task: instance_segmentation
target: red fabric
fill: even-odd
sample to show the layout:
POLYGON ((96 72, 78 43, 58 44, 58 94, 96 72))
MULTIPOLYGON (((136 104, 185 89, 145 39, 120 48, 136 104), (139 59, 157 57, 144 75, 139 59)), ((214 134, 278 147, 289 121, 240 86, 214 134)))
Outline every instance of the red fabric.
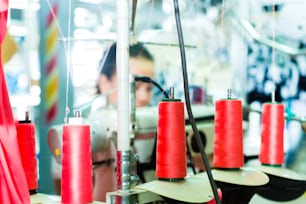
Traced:
POLYGON ((8 7, 8 0, 0 0, 0 12, 7 11, 8 7))
MULTIPOLYGON (((9 0, 0 0, 0 42, 1 44, 4 38, 6 33, 6 29, 7 15, 7 3, 5 3, 9 0), (6 5, 6 9, 5 7, 6 5)), ((2 62, 1 63, 2 65, 2 62)))
MULTIPOLYGON (((0 58, 0 203, 15 204, 25 204, 30 203, 30 198, 25 175, 21 162, 21 159, 18 147, 17 136, 16 131, 15 122, 13 118, 12 110, 10 105, 8 92, 7 89, 3 69, 1 57, 0 58)), ((0 0, 0 43, 2 43, 6 30, 7 14, 7 10, 8 0, 0 0)), ((1 48, 0 50, 0 57, 1 55, 1 48)))

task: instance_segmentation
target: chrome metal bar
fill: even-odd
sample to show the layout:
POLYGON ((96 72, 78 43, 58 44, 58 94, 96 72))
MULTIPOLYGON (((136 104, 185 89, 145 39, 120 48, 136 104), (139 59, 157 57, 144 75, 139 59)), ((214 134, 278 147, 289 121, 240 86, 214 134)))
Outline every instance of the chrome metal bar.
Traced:
POLYGON ((276 41, 274 41, 271 39, 258 33, 256 29, 252 26, 250 22, 244 19, 235 19, 235 16, 234 18, 240 27, 253 39, 258 42, 282 52, 291 56, 295 56, 306 55, 306 49, 300 49, 294 48, 276 41))

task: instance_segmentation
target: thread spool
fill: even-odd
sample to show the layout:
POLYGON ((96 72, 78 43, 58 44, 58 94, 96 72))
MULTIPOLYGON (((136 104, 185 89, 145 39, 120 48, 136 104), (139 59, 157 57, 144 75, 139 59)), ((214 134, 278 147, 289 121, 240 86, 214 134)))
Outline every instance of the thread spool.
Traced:
POLYGON ((186 153, 186 145, 185 126, 184 107, 184 103, 177 99, 165 99, 159 103, 158 108, 158 116, 157 139, 156 166, 156 175, 158 179, 173 181, 182 180, 186 175, 187 164, 186 153))
POLYGON ((35 125, 29 119, 29 114, 27 111, 25 115, 25 120, 21 120, 16 123, 16 127, 18 142, 19 149, 21 157, 22 165, 26 176, 27 184, 29 191, 30 195, 37 193, 38 186, 37 175, 37 170, 36 149, 35 127, 35 125))
POLYGON ((242 116, 242 104, 240 100, 234 99, 230 99, 229 95, 228 99, 224 99, 216 101, 215 110, 215 116, 214 123, 215 121, 214 136, 214 150, 213 165, 215 168, 226 169, 238 169, 244 165, 243 144, 243 139, 242 116))
POLYGON ((62 179, 61 190, 62 194, 61 198, 63 203, 79 204, 90 203, 93 201, 93 194, 92 171, 91 146, 90 141, 90 126, 84 123, 82 118, 79 112, 75 112, 75 117, 69 118, 68 124, 63 126, 63 135, 62 158, 62 179))
POLYGON ((264 103, 262 107, 262 114, 261 137, 261 146, 259 158, 260 162, 265 165, 272 165, 281 166, 284 161, 284 147, 283 143, 284 137, 284 108, 283 104, 273 103, 264 103))

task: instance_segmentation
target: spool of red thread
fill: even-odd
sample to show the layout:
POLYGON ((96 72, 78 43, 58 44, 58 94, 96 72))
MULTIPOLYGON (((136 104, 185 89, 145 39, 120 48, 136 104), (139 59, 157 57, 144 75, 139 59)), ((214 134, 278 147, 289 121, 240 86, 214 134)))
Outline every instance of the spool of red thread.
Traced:
POLYGON ((91 148, 90 137, 90 126, 83 123, 83 119, 77 113, 76 116, 77 117, 69 118, 69 123, 63 126, 63 135, 62 158, 62 177, 61 190, 62 194, 61 197, 62 203, 77 204, 91 203, 93 200, 93 193, 92 170, 91 148))
POLYGON ((242 115, 242 104, 240 100, 232 99, 225 99, 216 101, 215 107, 214 132, 214 148, 213 165, 215 168, 228 169, 236 169, 241 167, 244 165, 243 144, 243 138, 242 115))
POLYGON ((184 112, 184 103, 179 100, 175 99, 168 99, 160 102, 158 106, 158 116, 157 139, 156 166, 156 174, 157 178, 166 180, 173 181, 184 179, 186 175, 187 166, 186 151, 185 121, 184 112))
POLYGON ((29 119, 29 114, 30 113, 26 112, 25 120, 21 120, 16 123, 16 127, 18 142, 19 149, 21 157, 21 159, 26 178, 29 191, 30 194, 34 194, 37 193, 38 186, 37 171, 36 147, 35 129, 35 125, 29 119))
POLYGON ((261 135, 261 147, 260 152, 259 159, 262 164, 269 165, 282 165, 284 161, 284 146, 283 142, 284 138, 284 108, 283 104, 273 103, 264 103, 262 107, 262 112, 261 135))

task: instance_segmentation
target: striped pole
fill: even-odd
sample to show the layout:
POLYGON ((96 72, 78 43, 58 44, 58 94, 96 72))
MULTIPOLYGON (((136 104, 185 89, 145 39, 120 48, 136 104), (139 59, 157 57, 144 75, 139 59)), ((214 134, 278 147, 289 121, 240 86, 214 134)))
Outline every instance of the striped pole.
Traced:
POLYGON ((46 57, 45 60, 45 101, 45 120, 46 124, 52 123, 56 117, 58 113, 58 100, 59 96, 58 92, 59 86, 58 66, 58 61, 56 53, 58 46, 58 29, 56 26, 55 19, 58 15, 58 4, 59 3, 55 2, 52 7, 52 11, 49 11, 47 16, 46 29, 45 52, 46 57))
MULTIPOLYGON (((39 10, 40 16, 40 43, 39 47, 41 74, 40 84, 41 88, 41 101, 39 109, 42 117, 38 122, 39 132, 39 191, 55 193, 54 182, 51 172, 52 166, 51 164, 53 159, 49 148, 47 144, 47 133, 50 127, 57 124, 61 124, 64 122, 66 101, 67 66, 67 62, 65 48, 65 44, 58 39, 67 36, 67 32, 68 24, 67 20, 68 12, 67 14, 68 6, 67 1, 57 0, 49 0, 48 2, 41 4, 41 9, 39 10)), ((69 86, 68 106, 73 107, 73 88, 72 83, 69 86)))

